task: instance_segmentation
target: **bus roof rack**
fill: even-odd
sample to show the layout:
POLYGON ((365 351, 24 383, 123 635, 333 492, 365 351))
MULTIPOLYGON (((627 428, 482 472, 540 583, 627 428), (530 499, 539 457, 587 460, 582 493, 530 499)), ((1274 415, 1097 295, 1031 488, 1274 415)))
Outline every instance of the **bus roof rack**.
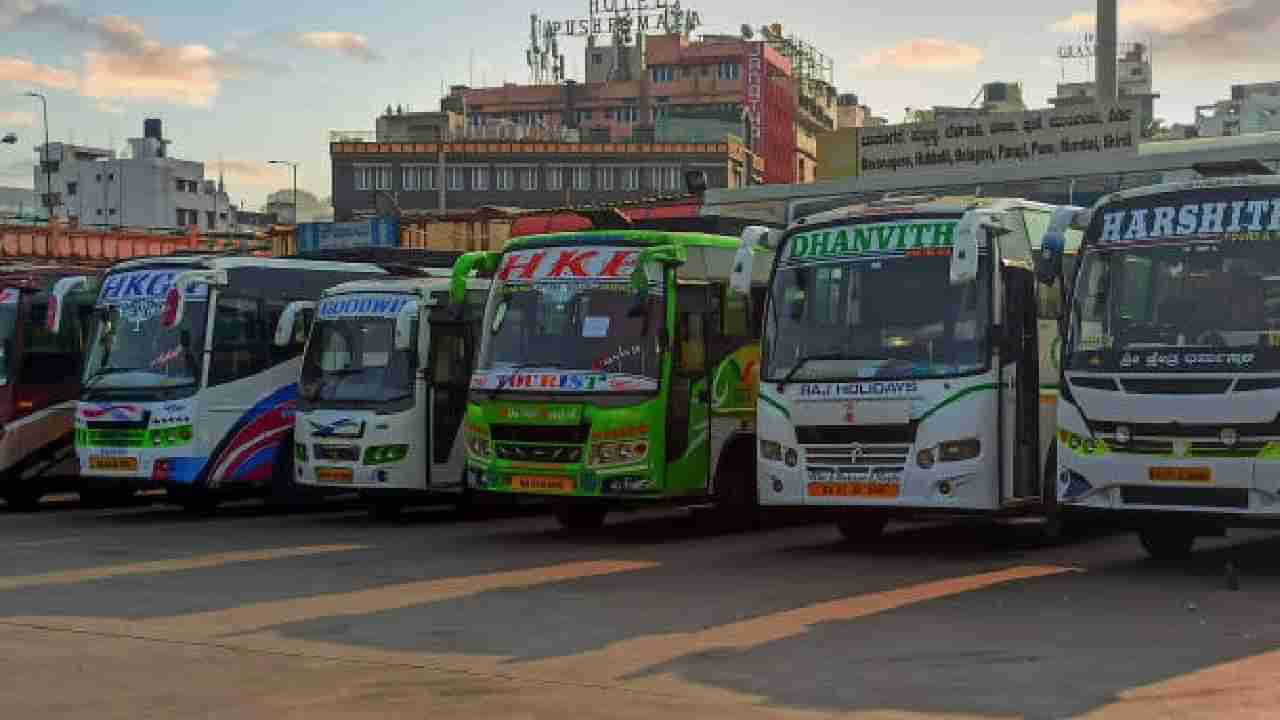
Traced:
POLYGON ((399 274, 413 274, 425 268, 451 269, 463 251, 389 247, 361 247, 359 248, 336 248, 301 252, 289 257, 295 259, 346 262, 358 262, 376 264, 399 274))

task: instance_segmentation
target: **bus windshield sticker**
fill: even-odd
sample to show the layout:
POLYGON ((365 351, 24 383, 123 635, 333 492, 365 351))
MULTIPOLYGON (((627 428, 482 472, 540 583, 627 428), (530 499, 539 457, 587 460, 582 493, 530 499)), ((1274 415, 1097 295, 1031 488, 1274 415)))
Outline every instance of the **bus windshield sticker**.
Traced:
POLYGON ((582 334, 583 338, 604 338, 608 336, 611 317, 607 316, 588 316, 583 319, 582 334))
MULTIPOLYGON (((162 305, 176 277, 186 271, 185 269, 168 269, 164 270, 142 270, 110 274, 103 282, 97 304, 106 306, 140 302, 147 303, 157 303, 162 305)), ((186 299, 190 301, 207 299, 209 292, 208 285, 201 283, 189 285, 186 291, 186 299)))
POLYGON ((569 281, 601 278, 628 279, 635 269, 640 250, 633 248, 594 246, 571 248, 545 248, 511 251, 504 254, 496 278, 504 282, 527 282, 554 279, 569 281))
POLYGON ((633 392, 658 390, 657 379, 617 373, 595 372, 521 372, 514 374, 497 369, 474 373, 472 377, 471 388, 479 390, 493 390, 498 388, 515 391, 588 392, 633 392))
POLYGON ((365 317, 396 318, 410 300, 409 296, 385 294, 352 294, 326 298, 320 303, 317 314, 318 318, 328 320, 344 317, 365 317))
POLYGON ((918 251, 933 251, 926 255, 948 254, 954 242, 954 234, 959 223, 958 219, 930 219, 842 226, 796 234, 786 240, 786 248, 780 263, 786 266, 814 264, 871 255, 878 256, 914 256, 924 254, 918 251))
POLYGON ((1178 194, 1177 198, 1183 202, 1171 203, 1167 195, 1144 196, 1133 200, 1117 202, 1100 210, 1093 221, 1090 234, 1101 244, 1118 244, 1202 238, 1210 238, 1230 242, 1280 241, 1280 196, 1263 194, 1254 188, 1235 188, 1228 190, 1218 188, 1178 194))
POLYGON ((20 296, 20 291, 15 288, 5 288, 0 291, 0 305, 14 305, 18 303, 20 296))

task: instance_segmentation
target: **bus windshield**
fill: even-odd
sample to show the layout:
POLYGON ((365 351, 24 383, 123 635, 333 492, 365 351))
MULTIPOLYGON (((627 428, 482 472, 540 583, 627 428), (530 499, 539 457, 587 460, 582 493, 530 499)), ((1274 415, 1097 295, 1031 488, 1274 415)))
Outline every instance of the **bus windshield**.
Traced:
POLYGON ((629 282, 636 249, 592 248, 586 251, 555 250, 550 253, 596 251, 579 267, 586 276, 568 274, 551 277, 500 272, 495 278, 482 329, 482 346, 472 387, 496 390, 571 392, 648 392, 657 390, 661 369, 658 339, 665 325, 662 287, 653 282, 646 297, 641 297, 629 282))
POLYGON ((1091 249, 1082 260, 1073 301, 1067 370, 1103 372, 1274 372, 1280 370, 1280 243, 1273 240, 1190 242, 1091 249))
POLYGON ((7 386, 10 382, 10 369, 14 360, 11 355, 14 350, 15 333, 17 325, 16 321, 19 305, 20 292, 16 289, 0 289, 0 387, 7 386))
POLYGON ((978 372, 987 367, 990 281, 988 262, 982 262, 979 277, 972 283, 952 287, 949 282, 949 255, 933 252, 920 255, 878 255, 818 264, 779 265, 773 277, 766 316, 765 380, 837 381, 950 377, 978 372))
POLYGON ((204 335, 208 310, 206 301, 187 301, 182 321, 177 327, 163 328, 161 321, 162 301, 144 301, 100 306, 94 328, 84 376, 85 389, 163 388, 196 385, 201 377, 204 335))
POLYGON ((353 316, 326 318, 322 316, 314 326, 303 362, 301 374, 301 396, 308 403, 321 407, 326 405, 346 407, 375 405, 412 400, 418 355, 416 345, 417 321, 412 322, 411 348, 400 350, 394 348, 395 317, 353 316))

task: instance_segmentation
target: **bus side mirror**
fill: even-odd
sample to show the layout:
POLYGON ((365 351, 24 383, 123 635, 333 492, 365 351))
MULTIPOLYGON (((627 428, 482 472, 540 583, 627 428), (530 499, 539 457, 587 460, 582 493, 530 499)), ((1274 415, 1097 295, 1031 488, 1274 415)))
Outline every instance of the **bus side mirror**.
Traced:
POLYGON ((471 251, 463 254, 456 260, 452 270, 449 288, 449 298, 451 303, 461 305, 466 301, 467 277, 473 272, 483 275, 491 275, 497 270, 501 253, 488 251, 471 251))
POLYGON ((955 230, 953 248, 950 264, 949 282, 953 286, 964 285, 973 282, 978 277, 980 237, 989 225, 990 220, 972 209, 964 215, 955 230))
POLYGON ((166 297, 161 319, 161 327, 170 328, 175 327, 181 323, 185 312, 185 306, 188 294, 192 292, 194 286, 200 284, 221 287, 230 284, 226 270, 198 270, 184 272, 175 277, 166 297))
POLYGON ((47 307, 45 322, 47 331, 56 334, 60 331, 63 305, 66 297, 73 292, 91 289, 94 282, 93 278, 86 276, 75 276, 60 279, 54 284, 47 307))
POLYGON ((1041 249, 1036 265, 1036 275, 1039 282, 1045 285, 1053 285, 1062 273, 1063 265, 1063 253, 1065 246, 1065 236, 1061 233, 1050 231, 1042 238, 1041 249))
POLYGON ((729 286, 731 290, 740 294, 748 294, 751 288, 754 272, 755 248, 768 248, 770 229, 762 226, 749 226, 743 231, 738 249, 735 256, 729 282, 729 286))
POLYGON ((299 315, 307 311, 314 311, 317 303, 309 301, 293 301, 288 304, 281 314, 276 326, 273 339, 275 347, 286 347, 293 343, 294 332, 299 315))
POLYGON ((408 302, 396 316, 394 326, 394 333, 393 346, 396 351, 405 351, 411 349, 413 341, 413 321, 419 316, 419 305, 415 302, 408 302))

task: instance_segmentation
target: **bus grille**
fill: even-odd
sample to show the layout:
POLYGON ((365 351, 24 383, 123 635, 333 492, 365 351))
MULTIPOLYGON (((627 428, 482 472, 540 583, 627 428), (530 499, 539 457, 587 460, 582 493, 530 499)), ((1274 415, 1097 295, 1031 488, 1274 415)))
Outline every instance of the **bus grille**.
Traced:
POLYGON ((562 463, 576 463, 582 460, 583 448, 579 446, 553 445, 526 445, 507 443, 496 443, 494 452, 499 459, 520 462, 562 463))
POLYGON ((1190 507, 1194 506, 1239 509, 1247 509, 1249 506, 1248 489, 1218 488, 1167 487, 1127 486, 1121 488, 1121 499, 1127 505, 1143 505, 1181 507, 1190 507))
POLYGON ((491 436, 494 442, 533 443, 541 443, 575 445, 582 445, 586 443, 590 434, 590 425, 564 426, 544 426, 495 424, 490 427, 491 436))
POLYGON ((317 460, 328 461, 338 461, 355 462, 359 461, 359 448, 353 445, 331 445, 317 444, 313 446, 314 454, 317 460))
MULTIPOLYGON (((1206 439, 1190 441, 1186 457, 1249 458, 1256 457, 1268 443, 1268 438, 1243 438, 1232 446, 1227 446, 1216 438, 1206 439)), ((1112 435, 1103 437, 1112 453, 1160 456, 1175 456, 1175 440, 1171 438, 1133 438, 1128 444, 1118 444, 1112 435)))
POLYGON ((861 472, 876 470, 901 471, 905 466, 911 450, 911 445, 863 444, 840 446, 808 446, 804 448, 806 465, 850 469, 861 472))

